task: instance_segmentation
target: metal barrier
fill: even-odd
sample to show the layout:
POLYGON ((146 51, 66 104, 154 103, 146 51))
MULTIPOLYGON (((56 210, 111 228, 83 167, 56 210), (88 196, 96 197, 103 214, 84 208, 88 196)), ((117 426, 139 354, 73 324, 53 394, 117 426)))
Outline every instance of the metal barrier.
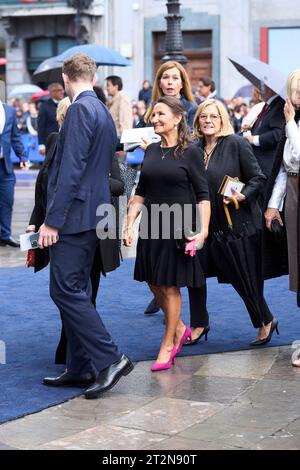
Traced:
MULTIPOLYGON (((44 161, 45 157, 39 153, 38 142, 38 137, 36 136, 32 136, 28 134, 21 134, 22 141, 25 149, 28 160, 33 163, 41 163, 44 161)), ((12 148, 10 157, 13 163, 19 163, 19 159, 16 157, 15 153, 12 148)))

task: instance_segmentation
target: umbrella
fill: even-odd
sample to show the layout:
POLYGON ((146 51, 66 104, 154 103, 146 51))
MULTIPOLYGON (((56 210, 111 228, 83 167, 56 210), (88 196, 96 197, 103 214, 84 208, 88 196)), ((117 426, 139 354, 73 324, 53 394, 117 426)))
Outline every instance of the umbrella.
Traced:
POLYGON ((247 85, 240 87, 234 95, 233 98, 241 97, 246 98, 250 98, 252 97, 253 89, 253 85, 247 85))
POLYGON ((74 46, 60 54, 58 57, 64 61, 64 60, 73 56, 74 54, 81 53, 85 54, 91 58, 94 59, 97 65, 123 66, 127 66, 131 63, 118 52, 113 49, 104 47, 96 44, 86 44, 84 45, 74 46))
POLYGON ((40 82, 61 81, 63 77, 61 76, 63 63, 65 59, 69 58, 78 53, 83 53, 95 60, 97 65, 126 66, 130 65, 130 62, 119 53, 113 49, 94 44, 87 44, 85 45, 79 45, 68 49, 61 54, 57 56, 47 59, 43 62, 40 65, 33 74, 33 78, 35 82, 40 82))
POLYGON ((231 62, 240 73, 247 79, 256 87, 259 88, 263 85, 267 86, 284 99, 287 97, 286 90, 286 86, 285 86, 287 78, 284 74, 271 66, 259 60, 249 56, 232 56, 228 57, 231 62))
POLYGON ((15 87, 12 89, 8 96, 8 98, 19 97, 29 97, 36 93, 43 91, 41 88, 35 85, 31 84, 24 84, 15 87))
POLYGON ((33 74, 32 79, 36 82, 45 82, 49 83, 54 82, 62 82, 62 72, 63 60, 59 59, 58 56, 54 56, 43 61, 37 68, 33 74))
POLYGON ((267 307, 263 295, 263 280, 262 265, 257 255, 261 249, 261 236, 259 232, 245 224, 244 227, 244 233, 235 234, 233 230, 228 208, 225 209, 229 227, 227 233, 220 231, 213 234, 213 238, 210 247, 210 252, 218 272, 222 280, 231 283, 235 289, 243 299, 249 311, 259 324, 263 323, 263 311, 267 307))
POLYGON ((42 91, 37 93, 31 96, 34 101, 43 101, 48 99, 50 95, 49 91, 48 90, 44 90, 42 91))

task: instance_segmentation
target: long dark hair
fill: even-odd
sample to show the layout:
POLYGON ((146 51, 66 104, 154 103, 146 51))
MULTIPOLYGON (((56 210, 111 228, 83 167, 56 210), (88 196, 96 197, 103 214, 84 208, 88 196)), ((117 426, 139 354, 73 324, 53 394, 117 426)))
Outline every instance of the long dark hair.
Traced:
POLYGON ((177 159, 181 158, 184 151, 187 147, 191 144, 192 140, 187 122, 185 115, 185 107, 181 104, 180 100, 174 97, 170 96, 165 96, 160 98, 154 103, 154 108, 156 104, 161 103, 167 105, 174 116, 181 116, 181 119, 178 125, 178 144, 175 150, 174 155, 177 159))

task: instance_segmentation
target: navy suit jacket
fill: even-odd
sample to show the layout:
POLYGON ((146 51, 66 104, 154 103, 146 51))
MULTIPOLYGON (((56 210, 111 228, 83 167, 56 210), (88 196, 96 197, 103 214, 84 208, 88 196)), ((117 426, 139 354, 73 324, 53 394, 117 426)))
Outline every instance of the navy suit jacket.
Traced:
POLYGON ((0 133, 0 143, 2 151, 4 158, 4 163, 7 174, 13 174, 13 165, 10 156, 11 151, 11 147, 12 147, 17 157, 23 162, 27 160, 25 149, 22 142, 21 135, 17 127, 16 122, 16 113, 14 107, 4 104, 3 105, 5 113, 5 124, 2 135, 0 133))
POLYGON ((260 146, 252 146, 253 151, 264 174, 268 177, 270 176, 273 166, 277 146, 285 125, 285 121, 283 109, 285 103, 283 99, 279 96, 273 100, 262 116, 253 127, 252 130, 252 135, 259 135, 260 146))
POLYGON ((117 137, 114 123, 110 114, 106 107, 102 104, 93 91, 84 91, 79 95, 74 103, 68 108, 64 122, 58 138, 56 152, 48 171, 48 178, 47 207, 45 223, 58 229, 60 234, 74 234, 94 229, 101 218, 96 216, 97 207, 101 204, 110 204, 111 200, 109 177, 111 165, 117 142, 117 137))
POLYGON ((59 129, 56 117, 57 104, 50 98, 42 104, 39 111, 38 116, 38 138, 39 144, 46 145, 47 139, 49 135, 53 132, 58 132, 59 129))

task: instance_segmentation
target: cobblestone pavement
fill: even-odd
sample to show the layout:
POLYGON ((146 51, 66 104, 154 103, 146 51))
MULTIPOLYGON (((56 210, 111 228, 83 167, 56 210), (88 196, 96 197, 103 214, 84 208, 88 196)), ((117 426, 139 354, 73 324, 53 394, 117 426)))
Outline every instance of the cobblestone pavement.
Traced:
MULTIPOLYGON (((79 397, 65 403, 5 424, 0 426, 0 449, 86 449, 119 450, 132 449, 165 450, 240 449, 300 449, 300 410, 298 402, 300 383, 300 370, 290 366, 292 350, 288 347, 275 348, 179 358, 171 370, 154 374, 150 372, 150 362, 139 362, 131 374, 123 378, 115 388, 100 399, 92 401, 79 397)), ((33 186, 17 185, 14 218, 14 235, 22 232, 26 224, 31 205, 33 186)), ((16 250, 0 247, 0 266, 19 266, 24 264, 24 260, 16 250)))

